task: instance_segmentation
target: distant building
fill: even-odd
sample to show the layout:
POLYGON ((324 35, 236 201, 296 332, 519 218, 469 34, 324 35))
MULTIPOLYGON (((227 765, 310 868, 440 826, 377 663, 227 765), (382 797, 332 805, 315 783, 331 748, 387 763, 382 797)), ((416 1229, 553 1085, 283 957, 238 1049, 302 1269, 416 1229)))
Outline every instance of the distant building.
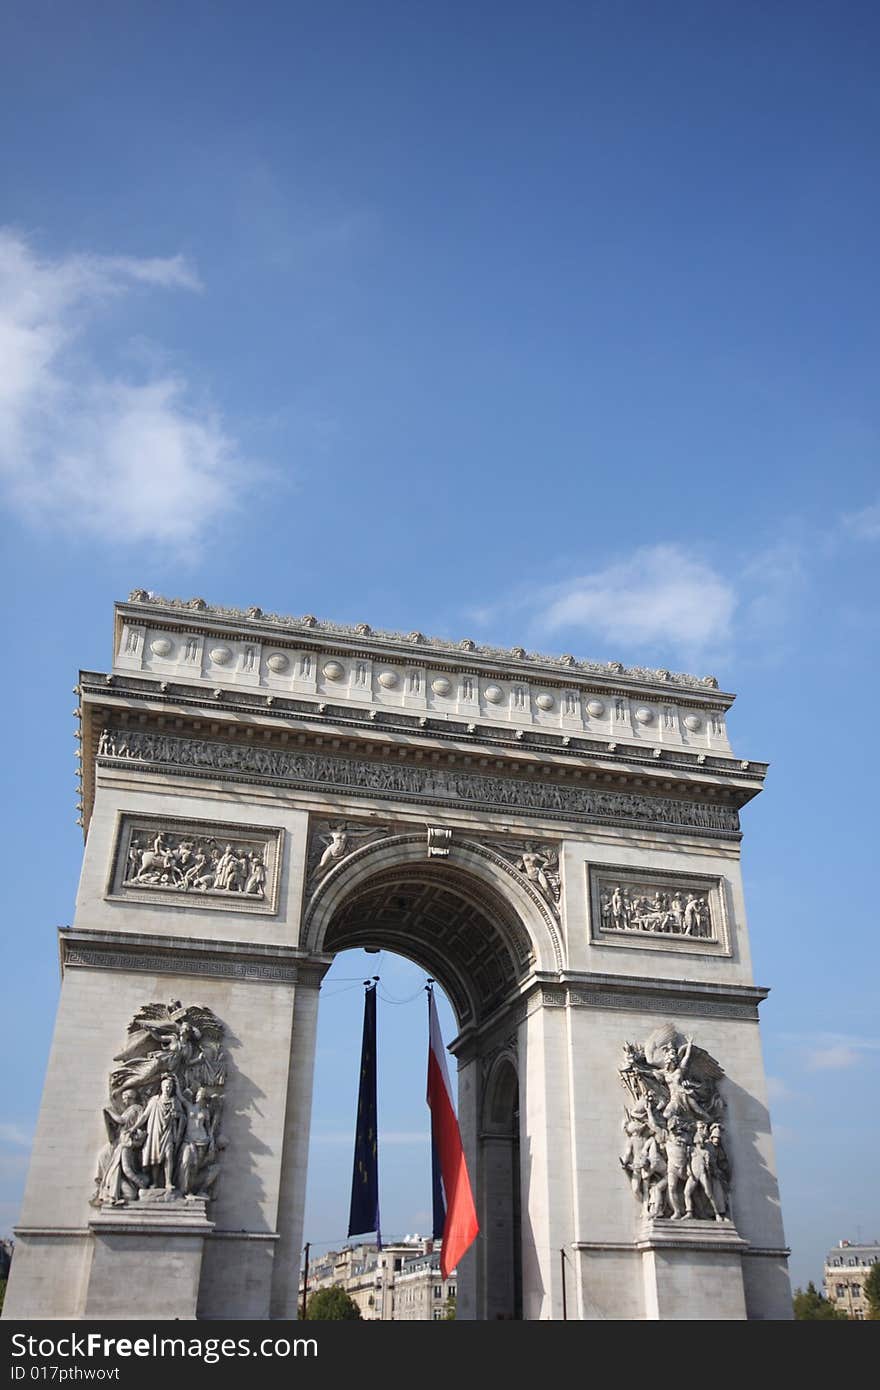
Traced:
POLYGON ((443 1280, 440 1269, 440 1252, 439 1248, 406 1258, 396 1278, 395 1301, 395 1320, 442 1320, 446 1318, 448 1300, 457 1298, 456 1271, 452 1271, 448 1280, 443 1280))
POLYGON ((862 1320, 867 1316, 868 1307, 864 1292, 864 1282, 872 1265, 880 1260, 880 1242, 856 1244, 843 1239, 826 1257, 824 1269, 825 1296, 841 1311, 856 1320, 862 1320))
POLYGON ((447 1300, 456 1296, 456 1274, 454 1270, 446 1281, 440 1274, 440 1247, 429 1238, 413 1236, 384 1246, 380 1251, 375 1244, 347 1246, 340 1251, 330 1251, 311 1260, 308 1281, 308 1297, 319 1289, 337 1285, 343 1288, 358 1305, 363 1320, 440 1320, 446 1316, 447 1300))

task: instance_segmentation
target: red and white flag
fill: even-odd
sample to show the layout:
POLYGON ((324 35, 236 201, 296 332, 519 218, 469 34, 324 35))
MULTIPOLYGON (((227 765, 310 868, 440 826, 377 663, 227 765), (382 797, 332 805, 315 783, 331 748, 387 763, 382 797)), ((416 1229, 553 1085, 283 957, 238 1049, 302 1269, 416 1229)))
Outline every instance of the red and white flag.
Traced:
POLYGON ((429 988, 429 1042, 427 1088, 427 1101, 432 1115, 432 1139, 439 1161, 446 1206, 446 1214, 442 1237, 441 1274, 445 1280, 478 1235, 479 1227, 456 1115, 433 992, 429 988))

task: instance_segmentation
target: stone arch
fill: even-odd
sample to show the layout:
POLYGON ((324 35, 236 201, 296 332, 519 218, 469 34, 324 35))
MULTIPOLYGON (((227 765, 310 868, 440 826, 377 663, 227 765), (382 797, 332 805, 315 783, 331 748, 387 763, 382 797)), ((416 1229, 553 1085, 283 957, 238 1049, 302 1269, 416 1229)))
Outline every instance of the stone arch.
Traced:
POLYGON ((484 1239, 480 1254, 483 1265, 481 1285, 484 1302, 482 1315, 486 1320, 519 1319, 523 1316, 519 1082, 516 1038, 512 1037, 484 1060, 480 1133, 478 1137, 480 1186, 479 1197, 480 1216, 484 1239))
POLYGON ((460 1028, 485 1020, 532 970, 556 972, 562 968, 562 949, 558 928, 550 908, 526 878, 492 848, 469 840, 453 841, 448 857, 428 858, 424 833, 405 833, 385 837, 356 849, 325 875, 307 903, 303 920, 303 947, 310 953, 328 955, 351 947, 379 945, 413 959, 442 983, 456 1012, 460 1028))

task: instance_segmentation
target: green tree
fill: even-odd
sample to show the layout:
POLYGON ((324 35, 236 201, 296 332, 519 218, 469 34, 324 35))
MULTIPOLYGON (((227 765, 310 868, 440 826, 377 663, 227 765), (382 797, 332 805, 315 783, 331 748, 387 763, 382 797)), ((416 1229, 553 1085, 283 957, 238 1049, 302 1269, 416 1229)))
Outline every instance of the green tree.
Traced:
POLYGON ((796 1289, 793 1301, 794 1319, 799 1320, 848 1320, 846 1314, 839 1310, 816 1289, 814 1283, 810 1280, 806 1290, 796 1289))
POLYGON ((308 1300, 306 1308, 306 1320, 359 1320, 361 1316, 360 1308, 339 1284, 328 1288, 317 1290, 308 1300))
POLYGON ((447 1297, 444 1307, 444 1320, 456 1320, 456 1296, 450 1292, 447 1297))
POLYGON ((863 1291, 868 1305, 867 1320, 880 1320, 880 1261, 874 1261, 863 1285, 863 1291))

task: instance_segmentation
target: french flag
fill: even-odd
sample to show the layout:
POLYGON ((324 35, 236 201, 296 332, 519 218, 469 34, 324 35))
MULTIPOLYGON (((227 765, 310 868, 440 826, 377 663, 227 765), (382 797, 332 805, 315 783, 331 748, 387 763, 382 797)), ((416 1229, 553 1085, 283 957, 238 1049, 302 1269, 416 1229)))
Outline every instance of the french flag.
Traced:
POLYGON ((445 1280, 478 1235, 479 1227, 446 1065, 445 1053, 432 989, 428 988, 429 1036, 427 1100, 431 1113, 432 1146, 436 1187, 436 1165, 438 1160, 446 1209, 442 1230, 441 1275, 445 1280))

